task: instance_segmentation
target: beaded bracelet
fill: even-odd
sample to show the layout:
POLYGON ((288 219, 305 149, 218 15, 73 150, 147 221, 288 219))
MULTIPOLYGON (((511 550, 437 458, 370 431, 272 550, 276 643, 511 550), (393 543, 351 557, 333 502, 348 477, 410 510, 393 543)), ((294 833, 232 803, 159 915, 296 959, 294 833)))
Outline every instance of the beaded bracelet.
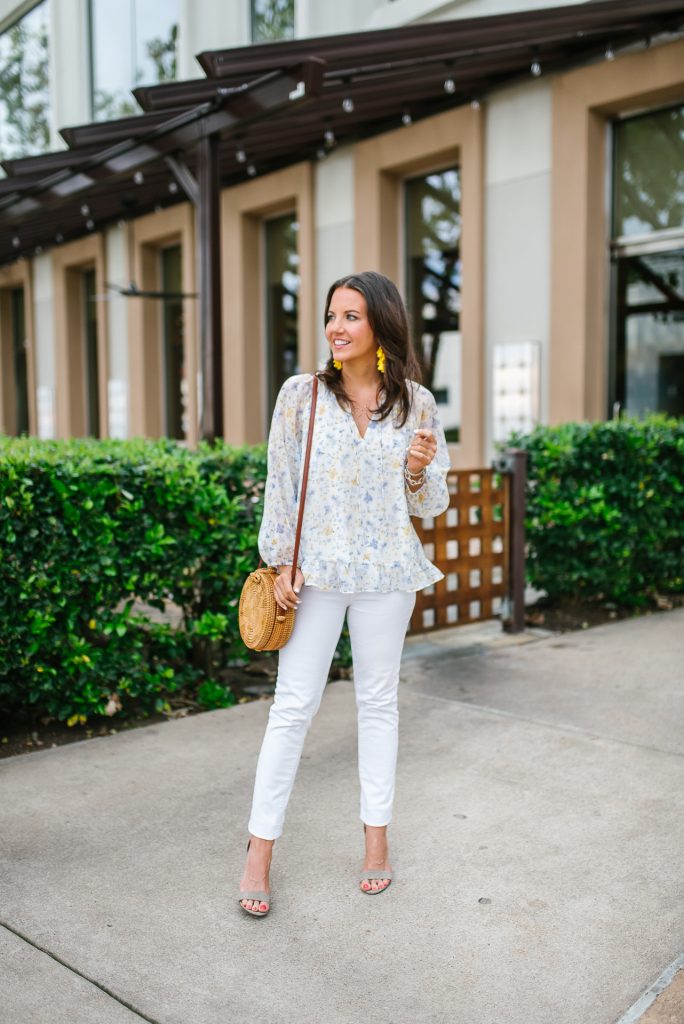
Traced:
POLYGON ((412 473, 408 468, 407 462, 404 463, 404 476, 406 481, 411 485, 419 484, 421 487, 425 483, 426 475, 426 467, 423 467, 418 474, 412 473))

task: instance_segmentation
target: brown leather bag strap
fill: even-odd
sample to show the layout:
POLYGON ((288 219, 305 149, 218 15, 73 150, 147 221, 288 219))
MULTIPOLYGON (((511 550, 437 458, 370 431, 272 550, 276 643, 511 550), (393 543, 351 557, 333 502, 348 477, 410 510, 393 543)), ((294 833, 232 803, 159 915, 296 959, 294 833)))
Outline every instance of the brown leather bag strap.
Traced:
POLYGON ((313 434, 318 387, 318 377, 313 374, 312 397, 306 449, 297 523, 292 567, 291 582, 293 586, 295 581, 304 509, 308 478, 309 465, 313 434))

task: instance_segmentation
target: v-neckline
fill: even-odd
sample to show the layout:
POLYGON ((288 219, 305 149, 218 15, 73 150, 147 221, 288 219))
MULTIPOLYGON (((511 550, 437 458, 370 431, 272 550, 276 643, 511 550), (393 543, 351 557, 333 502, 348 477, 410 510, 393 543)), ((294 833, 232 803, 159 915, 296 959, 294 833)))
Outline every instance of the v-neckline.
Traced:
POLYGON ((354 430, 358 438, 362 442, 364 442, 372 423, 379 422, 372 416, 367 422, 365 433, 362 435, 360 431, 351 409, 350 409, 345 413, 351 420, 354 430))
POLYGON ((351 421, 353 430, 354 430, 360 442, 365 442, 366 437, 372 424, 379 422, 372 416, 367 422, 365 433, 362 436, 357 423, 351 410, 350 410, 345 413, 351 421))

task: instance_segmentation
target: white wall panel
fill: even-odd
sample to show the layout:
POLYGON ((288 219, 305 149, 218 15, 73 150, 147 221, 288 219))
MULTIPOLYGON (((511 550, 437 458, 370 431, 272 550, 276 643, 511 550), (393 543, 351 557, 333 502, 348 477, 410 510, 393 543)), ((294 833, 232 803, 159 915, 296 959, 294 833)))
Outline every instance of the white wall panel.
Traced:
MULTIPOLYGON (((397 4, 388 4, 386 0, 345 0, 341 3, 336 0, 295 0, 296 35, 301 38, 332 34, 340 34, 361 31, 368 27, 369 18, 377 10, 387 7, 393 7, 397 4)), ((391 23, 396 23, 395 17, 391 23)))
MULTIPOLYGON (((127 437, 128 432, 127 414, 128 407, 128 302, 137 300, 128 300, 112 291, 108 293, 106 312, 107 320, 108 354, 108 386, 109 436, 117 438, 127 437)), ((126 237, 124 229, 115 227, 108 230, 105 236, 106 256, 105 263, 107 280, 115 284, 126 285, 129 277, 126 248, 126 237)))
POLYGON ((182 0, 179 29, 179 58, 178 69, 179 79, 204 78, 204 73, 194 57, 203 51, 243 46, 251 43, 250 3, 246 0, 182 0))
POLYGON ((495 94, 487 99, 486 148, 486 181, 487 185, 501 183, 548 172, 551 167, 551 84, 545 80, 534 81, 495 94))
POLYGON ((462 18, 467 18, 509 13, 519 10, 532 10, 581 3, 585 0, 509 0, 453 0, 445 3, 438 0, 396 0, 378 5, 368 19, 365 28, 386 28, 391 26, 413 22, 428 22, 462 18))
POLYGON ((35 364, 38 416, 38 436, 51 439, 55 432, 55 369, 52 259, 48 253, 34 258, 32 266, 33 275, 34 317, 35 343, 35 364))
POLYGON ((495 346, 532 342, 539 344, 540 372, 539 408, 542 421, 547 418, 547 398, 550 292, 551 144, 552 115, 550 84, 542 78, 497 92, 486 99, 485 214, 485 236, 486 442, 488 455, 492 453, 493 377, 493 357, 495 346))
POLYGON ((90 85, 90 56, 87 0, 50 0, 50 85, 52 106, 51 147, 57 149, 64 148, 65 144, 58 134, 60 128, 87 123, 91 120, 90 85))
POLYGON ((328 358, 328 349, 323 330, 324 301, 331 282, 354 271, 354 161, 351 149, 341 149, 316 164, 314 181, 316 238, 316 324, 318 343, 317 349, 320 361, 328 358))
POLYGON ((492 391, 492 356, 495 344, 534 342, 540 343, 541 369, 541 419, 547 419, 547 389, 550 291, 550 172, 488 186, 486 191, 485 285, 487 362, 486 367, 486 392, 487 398, 486 435, 488 451, 491 445, 492 391))

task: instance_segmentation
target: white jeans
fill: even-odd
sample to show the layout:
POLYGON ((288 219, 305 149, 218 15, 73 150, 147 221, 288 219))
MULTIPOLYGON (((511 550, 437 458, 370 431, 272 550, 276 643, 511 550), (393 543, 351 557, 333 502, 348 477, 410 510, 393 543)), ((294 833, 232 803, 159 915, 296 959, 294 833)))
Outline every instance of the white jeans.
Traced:
POLYGON ((353 656, 355 694, 358 717, 358 762, 360 785, 360 817, 368 825, 383 826, 391 821, 398 742, 397 692, 403 643, 416 600, 416 592, 364 593, 347 594, 303 585, 293 631, 287 645, 280 650, 276 688, 258 761, 248 831, 259 838, 276 839, 280 836, 306 736, 312 720, 319 707, 346 612, 353 656))

